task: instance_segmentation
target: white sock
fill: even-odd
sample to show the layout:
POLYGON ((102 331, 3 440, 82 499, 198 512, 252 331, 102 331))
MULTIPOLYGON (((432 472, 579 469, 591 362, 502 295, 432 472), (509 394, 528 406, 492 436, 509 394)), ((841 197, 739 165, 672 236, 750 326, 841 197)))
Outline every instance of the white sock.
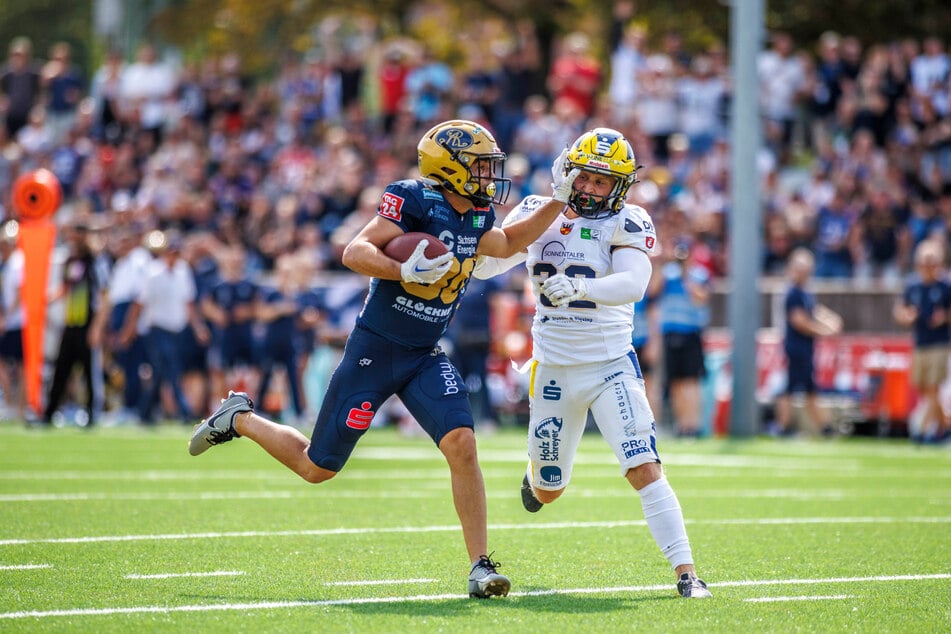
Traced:
POLYGON ((673 568, 686 564, 694 564, 681 509, 677 497, 666 479, 663 477, 639 490, 646 522, 658 546, 673 568))

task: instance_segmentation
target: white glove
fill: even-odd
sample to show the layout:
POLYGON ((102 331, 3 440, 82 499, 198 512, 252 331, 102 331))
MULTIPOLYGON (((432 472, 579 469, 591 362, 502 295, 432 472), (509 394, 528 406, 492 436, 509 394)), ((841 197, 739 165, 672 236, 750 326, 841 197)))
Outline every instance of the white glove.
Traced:
POLYGON ((551 169, 553 180, 552 184, 553 190, 553 200, 566 205, 573 190, 573 183, 580 170, 577 168, 572 169, 566 176, 564 173, 564 169, 569 149, 565 148, 553 163, 551 169))
POLYGON ((453 256, 451 251, 432 259, 427 258, 424 253, 429 241, 424 239, 419 242, 414 251, 406 261, 401 264, 401 277, 404 282, 426 284, 434 283, 443 277, 450 269, 453 256))
POLYGON ((587 294, 587 284, 583 278, 570 278, 563 274, 557 274, 545 280, 541 285, 541 289, 555 307, 560 307, 574 301, 584 298, 587 294))

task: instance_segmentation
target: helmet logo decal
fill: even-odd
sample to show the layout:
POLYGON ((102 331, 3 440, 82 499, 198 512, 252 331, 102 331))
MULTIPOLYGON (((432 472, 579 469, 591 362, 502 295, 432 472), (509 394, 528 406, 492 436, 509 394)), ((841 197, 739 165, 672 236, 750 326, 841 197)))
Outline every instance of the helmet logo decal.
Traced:
POLYGON ((597 139, 596 146, 596 150, 599 154, 603 155, 607 155, 611 152, 611 148, 613 147, 615 139, 604 136, 599 135, 597 139))
POLYGON ((465 130, 458 128, 450 128, 440 131, 435 137, 438 144, 451 151, 456 151, 463 150, 472 146, 474 142, 472 135, 465 130))

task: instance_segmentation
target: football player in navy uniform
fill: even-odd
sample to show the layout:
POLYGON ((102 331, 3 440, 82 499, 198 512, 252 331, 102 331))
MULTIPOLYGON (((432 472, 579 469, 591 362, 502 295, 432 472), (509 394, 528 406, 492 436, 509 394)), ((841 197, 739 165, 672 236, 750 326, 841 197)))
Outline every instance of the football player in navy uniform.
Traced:
MULTIPOLYGON (((703 598, 711 596, 704 582, 697 577, 679 502, 665 476, 656 449, 655 422, 632 341, 634 303, 644 297, 651 275, 656 236, 652 220, 643 208, 625 202, 627 192, 636 180, 636 161, 632 146, 617 130, 599 127, 584 133, 556 159, 551 170, 556 188, 568 174, 577 173, 564 213, 522 253, 505 260, 481 258, 474 275, 481 278, 497 274, 525 261, 536 299, 529 391, 528 465, 521 486, 522 503, 528 512, 537 512, 560 497, 570 482, 575 455, 590 413, 616 456, 623 475, 639 495, 650 532, 677 575, 678 594, 686 598, 703 598)), ((548 196, 528 196, 513 209, 503 223, 518 222, 552 203, 548 196)))
POLYGON ((255 413, 247 394, 230 392, 216 411, 195 428, 188 451, 195 456, 214 445, 246 435, 308 482, 319 483, 332 478, 343 468, 359 438, 368 430, 379 407, 393 394, 398 396, 445 456, 450 470, 452 493, 472 567, 467 584, 470 597, 507 596, 511 584, 488 556, 485 488, 478 460, 471 407, 463 378, 437 344, 462 297, 479 256, 508 258, 524 249, 554 221, 566 204, 576 170, 567 174, 551 201, 503 229, 495 226, 495 204, 504 203, 511 182, 504 177, 505 156, 488 129, 472 121, 454 120, 435 125, 418 143, 418 162, 421 178, 393 182, 384 191, 377 214, 345 248, 342 262, 354 271, 371 277, 369 294, 332 377, 310 440, 293 428, 274 423, 255 413), (450 251, 431 260, 423 254, 428 241, 422 239, 404 263, 386 256, 384 246, 392 239, 406 232, 424 232, 437 237, 450 251))

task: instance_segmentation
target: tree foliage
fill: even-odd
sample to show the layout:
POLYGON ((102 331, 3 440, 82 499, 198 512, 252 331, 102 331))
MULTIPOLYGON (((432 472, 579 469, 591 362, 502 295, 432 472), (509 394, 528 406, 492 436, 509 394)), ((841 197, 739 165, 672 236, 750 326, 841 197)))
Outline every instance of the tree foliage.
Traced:
MULTIPOLYGON (((634 20, 646 26, 653 46, 666 31, 679 31, 688 49, 704 48, 714 42, 728 43, 729 3, 743 0, 668 0, 659 3, 640 0, 137 0, 123 3, 127 11, 144 17, 141 23, 126 24, 130 37, 155 39, 178 47, 188 57, 197 58, 238 50, 248 71, 265 73, 273 69, 286 51, 301 53, 325 46, 319 24, 328 17, 342 22, 345 28, 358 28, 360 17, 373 19, 379 41, 407 34, 458 60, 466 48, 483 44, 470 29, 490 18, 502 31, 514 29, 519 20, 532 20, 546 54, 559 34, 579 28, 591 35, 602 58, 607 57, 607 37, 612 11, 617 2, 631 2, 635 8, 634 20), (439 7, 440 22, 433 24, 419 19, 419 6, 439 7)), ((936 35, 951 43, 951 4, 944 0, 774 0, 763 0, 766 8, 766 28, 787 30, 804 47, 815 41, 822 32, 831 29, 845 35, 857 35, 865 44, 936 35)), ((96 42, 92 27, 93 0, 0 0, 0 45, 5 46, 14 36, 27 35, 33 40, 36 56, 44 58, 51 44, 61 39, 73 44, 75 60, 88 70, 98 65, 103 42, 96 42)))

